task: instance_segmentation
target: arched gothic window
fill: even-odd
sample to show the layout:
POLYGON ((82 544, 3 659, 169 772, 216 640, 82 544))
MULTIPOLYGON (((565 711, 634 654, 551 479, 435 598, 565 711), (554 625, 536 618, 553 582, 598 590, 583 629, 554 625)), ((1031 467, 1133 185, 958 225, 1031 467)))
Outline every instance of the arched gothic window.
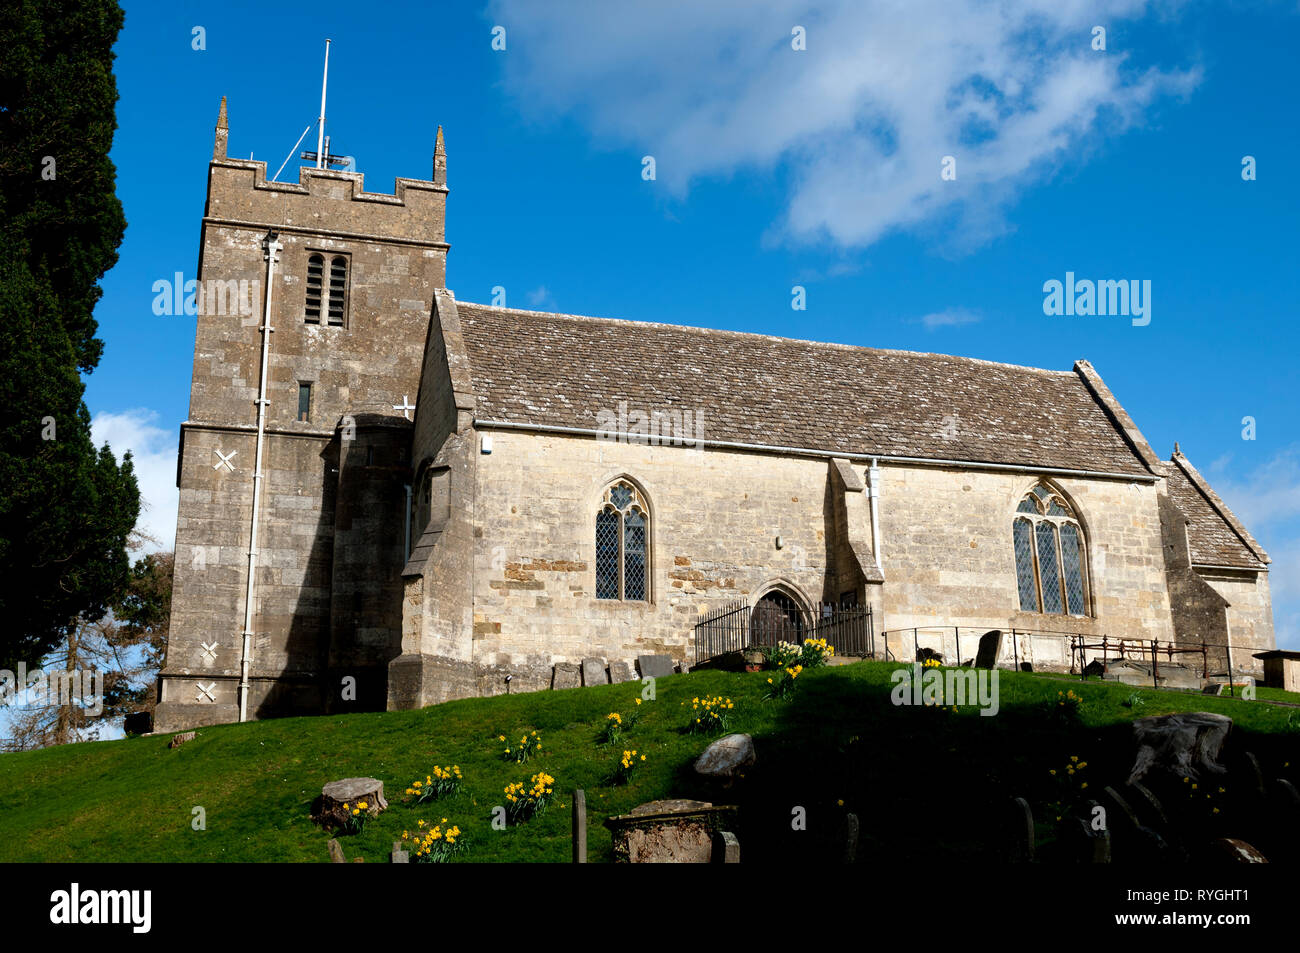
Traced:
POLYGON ((1020 607, 1022 611, 1054 614, 1085 615, 1087 603, 1085 572, 1086 563, 1083 532, 1075 513, 1062 496, 1043 484, 1038 484, 1020 501, 1013 524, 1013 538, 1020 607))
POLYGON ((649 523, 648 508, 640 492, 627 481, 617 481, 607 489, 596 517, 596 597, 602 600, 647 601, 649 523))

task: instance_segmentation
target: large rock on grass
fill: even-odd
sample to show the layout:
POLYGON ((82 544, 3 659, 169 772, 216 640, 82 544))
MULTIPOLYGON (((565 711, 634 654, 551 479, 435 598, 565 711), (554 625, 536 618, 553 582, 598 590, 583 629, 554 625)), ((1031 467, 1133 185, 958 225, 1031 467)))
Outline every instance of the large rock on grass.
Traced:
POLYGON ((694 765, 695 772, 706 777, 729 779, 736 777, 739 773, 756 762, 756 752, 750 735, 737 733, 726 736, 711 743, 699 757, 694 765))

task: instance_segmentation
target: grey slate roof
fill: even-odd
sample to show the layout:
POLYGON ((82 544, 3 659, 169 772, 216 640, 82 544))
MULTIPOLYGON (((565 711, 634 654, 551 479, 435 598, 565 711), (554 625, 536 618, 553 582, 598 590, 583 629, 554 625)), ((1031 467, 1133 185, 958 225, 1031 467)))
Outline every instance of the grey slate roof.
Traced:
POLYGON ((1189 520, 1188 539, 1193 564, 1263 569, 1270 560, 1266 553, 1222 501, 1186 457, 1178 452, 1172 455, 1168 479, 1171 500, 1189 520))
POLYGON ((675 409, 704 411, 704 439, 845 453, 960 460, 1146 476, 1152 475, 1078 372, 1028 368, 960 357, 867 348, 662 324, 533 312, 456 303, 480 420, 596 430, 599 410, 617 411, 619 401, 648 413, 675 409))

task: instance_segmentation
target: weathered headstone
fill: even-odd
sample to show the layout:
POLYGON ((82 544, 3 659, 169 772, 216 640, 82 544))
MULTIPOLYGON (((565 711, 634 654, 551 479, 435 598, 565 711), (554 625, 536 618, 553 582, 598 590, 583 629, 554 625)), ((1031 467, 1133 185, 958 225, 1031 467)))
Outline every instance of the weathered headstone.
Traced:
POLYGON ((605 662, 602 658, 589 657, 582 659, 581 668, 583 686, 589 686, 609 684, 609 679, 606 671, 605 662))
POLYGON ((631 667, 627 661, 619 659, 609 661, 609 668, 610 681, 614 684, 620 684, 632 681, 635 677, 631 667))
POLYGON ((172 749, 178 748, 185 743, 194 739, 196 736, 196 731, 188 731, 174 736, 171 740, 168 747, 172 749))
POLYGON ((584 789, 576 789, 573 796, 572 829, 573 862, 579 864, 587 864, 587 815, 584 789))
POLYGON ((1173 778, 1189 777, 1195 781, 1204 774, 1223 775, 1227 770, 1216 761, 1232 725, 1232 720, 1226 716, 1204 712, 1182 712, 1136 719, 1133 723, 1134 736, 1138 751, 1128 782, 1132 784, 1139 781, 1152 771, 1162 772, 1173 778))
POLYGON ((346 859, 341 846, 336 839, 331 838, 328 842, 327 847, 329 854, 332 863, 346 863, 346 859))
POLYGON ((1251 794, 1261 799, 1266 797, 1263 774, 1258 760, 1254 753, 1247 751, 1243 756, 1244 779, 1251 794))
POLYGON ((674 674, 674 665, 672 657, 667 655, 639 655, 637 659, 637 666, 641 677, 653 677, 657 678, 670 676, 674 674))
POLYGON ((1034 858, 1035 840, 1035 832, 1032 811, 1029 804, 1024 798, 1015 797, 1011 799, 1009 813, 1009 863, 1032 863, 1034 858))
POLYGON ((393 848, 390 854, 390 863, 410 863, 409 852, 403 849, 401 841, 393 842, 393 848))
POLYGON ((1133 782, 1126 786, 1132 796, 1133 803, 1140 816, 1146 816, 1148 821, 1147 826, 1162 830, 1168 829, 1168 817, 1161 802, 1149 788, 1139 782, 1133 782))
POLYGON ((980 637, 975 663, 975 668, 994 669, 1001 650, 1002 630, 991 630, 980 637))
POLYGON ((581 687, 581 673, 580 666, 574 663, 561 662, 554 665, 553 670, 552 689, 563 689, 581 687))
POLYGON ((729 831, 720 831, 714 834, 713 853, 711 859, 713 863, 740 863, 740 849, 738 840, 735 834, 729 831))
POLYGON ((711 743, 693 764, 696 773, 706 777, 731 779, 756 762, 756 752, 750 735, 738 733, 725 736, 711 743))

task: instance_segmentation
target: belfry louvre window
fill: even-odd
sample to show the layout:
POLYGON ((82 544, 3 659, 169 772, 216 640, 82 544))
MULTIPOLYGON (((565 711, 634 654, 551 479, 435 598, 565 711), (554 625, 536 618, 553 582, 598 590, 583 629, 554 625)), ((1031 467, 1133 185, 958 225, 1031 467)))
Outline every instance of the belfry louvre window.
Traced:
POLYGON ((648 508, 640 493, 627 481, 619 481, 607 488, 596 518, 596 595, 599 600, 647 601, 649 562, 649 525, 648 508))
POLYGON ((310 324, 319 324, 320 320, 322 300, 322 287, 324 264, 324 258, 318 254, 312 254, 308 260, 304 321, 310 324))
POLYGON ((348 263, 347 257, 340 255, 331 256, 327 263, 325 255, 317 253, 308 258, 304 313, 304 322, 310 324, 320 324, 324 313, 325 323, 331 326, 344 326, 346 322, 348 263))
POLYGON ((1013 524, 1013 543, 1020 608, 1024 611, 1052 614, 1086 615, 1086 595, 1084 539, 1081 527, 1073 510, 1063 498, 1041 483, 1020 501, 1013 524))

